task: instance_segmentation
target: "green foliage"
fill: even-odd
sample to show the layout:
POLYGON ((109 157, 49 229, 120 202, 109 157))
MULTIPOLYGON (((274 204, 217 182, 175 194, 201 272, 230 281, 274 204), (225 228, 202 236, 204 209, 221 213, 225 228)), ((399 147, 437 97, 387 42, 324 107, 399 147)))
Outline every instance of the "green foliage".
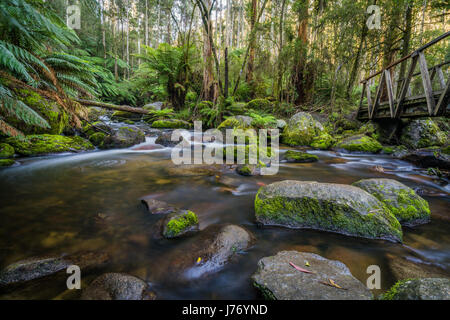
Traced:
POLYGON ((277 123, 277 119, 274 116, 265 114, 260 112, 252 111, 251 111, 247 113, 247 115, 253 118, 251 125, 256 128, 260 129, 264 129, 275 128, 277 123))

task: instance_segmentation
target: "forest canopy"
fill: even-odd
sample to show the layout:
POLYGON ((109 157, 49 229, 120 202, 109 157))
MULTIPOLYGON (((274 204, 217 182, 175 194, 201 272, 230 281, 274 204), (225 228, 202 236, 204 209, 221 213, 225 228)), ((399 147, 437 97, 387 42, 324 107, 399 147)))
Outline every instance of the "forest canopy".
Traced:
MULTIPOLYGON (((356 109, 361 93, 360 81, 448 30, 449 4, 444 0, 339 0, 78 0, 3 0, 0 4, 0 104, 0 132, 7 135, 20 135, 23 124, 48 127, 48 121, 29 103, 31 92, 53 101, 67 114, 73 127, 79 127, 86 114, 85 109, 77 100, 88 99, 138 107, 154 101, 164 101, 168 113, 175 112, 177 117, 184 120, 202 119, 210 126, 216 126, 227 116, 241 113, 241 104, 253 101, 250 112, 263 121, 273 115, 288 116, 299 110, 333 113, 350 113, 356 109), (366 10, 375 5, 379 10, 379 27, 368 27, 367 20, 378 11, 366 10)), ((430 64, 450 60, 450 48, 447 40, 429 49, 427 56, 430 64)), ((398 77, 406 72, 402 67, 398 77)))

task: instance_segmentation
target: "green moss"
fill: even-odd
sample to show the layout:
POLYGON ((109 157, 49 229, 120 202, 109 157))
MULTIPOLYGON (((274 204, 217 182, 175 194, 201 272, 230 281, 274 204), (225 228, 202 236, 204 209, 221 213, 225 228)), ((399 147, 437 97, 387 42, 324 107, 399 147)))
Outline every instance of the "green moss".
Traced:
POLYGON ((375 179, 371 179, 367 180, 361 180, 352 184, 368 192, 382 202, 391 213, 397 218, 400 223, 407 225, 413 225, 419 223, 426 222, 430 219, 431 213, 428 202, 416 194, 415 191, 399 183, 394 184, 382 183, 383 179, 379 180, 375 179))
POLYGON ((16 162, 12 159, 0 159, 0 167, 8 167, 14 164, 16 162))
POLYGON ((150 125, 154 128, 158 128, 177 129, 188 129, 192 126, 189 123, 181 120, 175 119, 169 119, 165 120, 159 120, 155 121, 150 125))
MULTIPOLYGON (((235 146, 233 147, 234 159, 236 162, 238 159, 238 155, 240 154, 244 154, 245 156, 245 163, 248 164, 249 162, 249 155, 255 154, 257 162, 260 162, 265 159, 260 159, 260 148, 256 145, 258 144, 251 144, 249 145, 241 145, 235 146)), ((267 147, 264 158, 270 158, 274 156, 274 152, 273 154, 271 147, 267 147)), ((227 149, 230 147, 224 147, 223 150, 223 159, 227 159, 227 149)))
POLYGON ((401 280, 397 282, 386 292, 379 297, 380 300, 397 300, 399 291, 405 284, 414 279, 408 279, 404 280, 401 280))
POLYGON ((313 140, 311 144, 311 147, 322 150, 327 150, 329 149, 334 145, 335 141, 332 136, 327 133, 324 133, 317 137, 313 138, 313 140))
POLYGON ((10 145, 5 143, 0 143, 0 158, 10 158, 14 156, 15 152, 14 148, 10 145))
POLYGON ((397 219, 388 211, 382 206, 374 209, 384 212, 386 214, 380 214, 370 213, 366 215, 361 215, 353 209, 346 205, 328 201, 319 201, 318 199, 305 197, 296 199, 291 199, 279 196, 265 197, 264 192, 264 186, 258 192, 255 199, 255 211, 257 220, 266 224, 285 226, 293 228, 309 228, 334 232, 367 238, 380 239, 395 239, 402 242, 402 234, 401 227, 397 219))
POLYGON ((353 152, 376 153, 382 149, 382 145, 376 140, 367 136, 363 135, 357 135, 359 136, 354 136, 343 140, 339 142, 336 146, 336 148, 341 149, 345 149, 346 151, 353 152))
POLYGON ((88 141, 78 136, 71 137, 56 135, 43 134, 41 135, 29 135, 22 139, 12 137, 5 140, 8 144, 12 145, 17 153, 26 156, 33 156, 51 153, 70 152, 94 149, 94 146, 88 141))
POLYGON ((194 212, 188 210, 185 214, 179 215, 172 219, 168 222, 164 231, 164 236, 167 238, 173 238, 178 236, 184 231, 189 228, 198 224, 198 218, 194 212))
POLYGON ((269 111, 273 111, 273 103, 266 99, 254 99, 247 103, 246 107, 247 109, 262 110, 269 111))
POLYGON ((284 158, 289 162, 305 163, 312 162, 316 162, 319 160, 318 156, 306 153, 295 151, 290 150, 285 153, 285 154, 284 158))
POLYGON ((321 139, 328 140, 330 139, 324 135, 327 133, 323 126, 310 115, 311 114, 301 112, 293 116, 288 122, 288 123, 284 128, 282 138, 282 143, 292 146, 310 146, 313 142, 318 147, 327 147, 321 143, 326 142, 321 139))
POLYGON ((103 143, 106 137, 106 134, 102 132, 96 132, 89 137, 89 141, 95 146, 99 146, 100 147, 103 143))
POLYGON ((237 173, 243 176, 252 176, 252 175, 254 171, 251 165, 245 165, 243 166, 239 166, 237 169, 237 173))
POLYGON ((445 154, 450 155, 450 145, 445 146, 447 147, 442 148, 442 150, 441 150, 443 154, 445 154))
POLYGON ((388 146, 382 148, 382 152, 383 154, 387 154, 389 155, 394 153, 395 152, 395 148, 393 147, 386 147, 388 146))
POLYGON ((50 127, 46 128, 28 125, 14 118, 7 118, 7 121, 26 134, 38 134, 42 133, 55 134, 61 134, 65 128, 69 127, 69 115, 63 110, 59 106, 56 102, 46 99, 37 93, 27 89, 16 89, 19 99, 39 114, 46 120, 50 127))

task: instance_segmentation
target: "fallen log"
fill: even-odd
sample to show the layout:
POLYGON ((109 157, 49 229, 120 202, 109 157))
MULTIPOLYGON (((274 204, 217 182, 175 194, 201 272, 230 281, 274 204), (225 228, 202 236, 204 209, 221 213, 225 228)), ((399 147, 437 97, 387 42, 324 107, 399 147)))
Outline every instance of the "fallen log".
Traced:
POLYGON ((85 106, 92 106, 110 109, 114 110, 130 112, 131 113, 148 114, 149 112, 148 110, 140 108, 137 108, 133 107, 124 105, 120 106, 108 103, 95 101, 80 99, 73 99, 77 102, 85 106))

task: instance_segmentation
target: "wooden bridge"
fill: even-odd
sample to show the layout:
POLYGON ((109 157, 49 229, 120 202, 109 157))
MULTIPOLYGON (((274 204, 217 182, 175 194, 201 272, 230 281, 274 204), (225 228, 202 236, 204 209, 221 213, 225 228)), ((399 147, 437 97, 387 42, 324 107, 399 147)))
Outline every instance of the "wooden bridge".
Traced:
POLYGON ((361 120, 392 119, 422 117, 423 116, 443 116, 449 113, 450 106, 450 74, 447 70, 450 66, 450 61, 446 61, 429 68, 425 56, 424 51, 439 42, 450 36, 450 32, 447 32, 408 55, 394 62, 382 70, 371 75, 362 81, 363 87, 357 118, 361 120), (405 75, 402 79, 400 73, 396 71, 396 67, 403 65, 405 75), (418 64, 419 72, 415 72, 418 64))

